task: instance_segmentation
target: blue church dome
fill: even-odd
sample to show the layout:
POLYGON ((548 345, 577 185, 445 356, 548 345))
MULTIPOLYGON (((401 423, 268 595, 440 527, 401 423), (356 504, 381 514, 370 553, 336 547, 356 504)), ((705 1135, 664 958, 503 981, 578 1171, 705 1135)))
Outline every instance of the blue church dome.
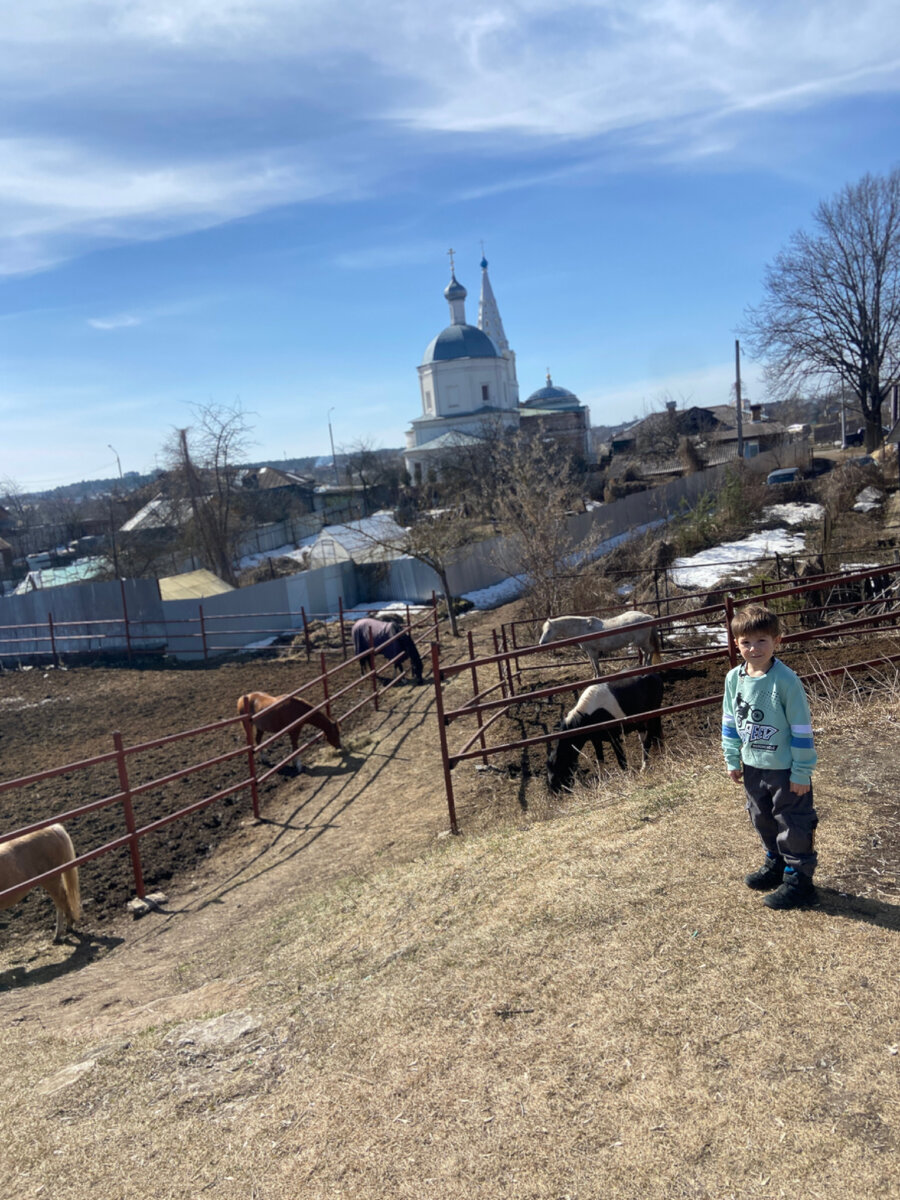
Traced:
POLYGON ((454 273, 450 282, 444 291, 444 296, 448 301, 459 300, 465 300, 468 294, 466 288, 456 280, 454 273))
POLYGON ((491 338, 477 327, 465 324, 455 324, 447 327, 430 342, 423 356, 422 365, 427 365, 433 362, 465 358, 501 358, 500 353, 491 338))
POLYGON ((553 385, 552 380, 548 370, 547 377, 547 385, 533 392, 523 403, 523 407, 559 409, 563 410, 576 408, 580 406, 580 402, 577 396, 569 390, 553 385))

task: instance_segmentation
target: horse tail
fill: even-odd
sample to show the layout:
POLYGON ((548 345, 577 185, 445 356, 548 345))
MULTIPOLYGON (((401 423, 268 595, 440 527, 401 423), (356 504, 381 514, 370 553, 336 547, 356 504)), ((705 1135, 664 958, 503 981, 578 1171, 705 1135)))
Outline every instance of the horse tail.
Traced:
POLYGON ((651 651, 650 660, 652 664, 658 664, 662 662, 661 641, 657 630, 655 628, 651 630, 649 641, 651 651))
MULTIPOLYGON (((78 867, 71 867, 61 873, 60 878, 66 916, 71 924, 81 918, 81 903, 78 867)), ((59 831, 59 839, 63 844, 62 861, 72 861, 76 856, 73 844, 69 835, 62 825, 53 827, 59 831)))
POLYGON ((415 679, 420 682, 422 678, 422 660, 414 641, 411 635, 407 633, 403 640, 403 644, 409 658, 415 679))

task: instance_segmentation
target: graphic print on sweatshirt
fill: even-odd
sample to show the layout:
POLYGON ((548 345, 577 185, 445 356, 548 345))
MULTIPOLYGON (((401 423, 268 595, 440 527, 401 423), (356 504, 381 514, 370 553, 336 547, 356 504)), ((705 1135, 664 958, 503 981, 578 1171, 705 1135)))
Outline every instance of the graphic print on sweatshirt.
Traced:
POLYGON ((738 735, 742 743, 757 751, 773 753, 778 749, 777 745, 773 745, 771 740, 779 731, 778 726, 763 723, 765 716, 764 710, 746 703, 739 690, 735 696, 734 709, 738 735))

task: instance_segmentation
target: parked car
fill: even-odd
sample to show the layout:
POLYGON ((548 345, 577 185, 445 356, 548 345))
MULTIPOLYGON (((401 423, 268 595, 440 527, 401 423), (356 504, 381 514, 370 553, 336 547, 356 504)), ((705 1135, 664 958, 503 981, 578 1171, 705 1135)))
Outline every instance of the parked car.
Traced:
POLYGON ((787 484, 799 482, 802 477, 799 468, 794 467, 776 469, 769 473, 766 479, 766 485, 772 485, 787 484))

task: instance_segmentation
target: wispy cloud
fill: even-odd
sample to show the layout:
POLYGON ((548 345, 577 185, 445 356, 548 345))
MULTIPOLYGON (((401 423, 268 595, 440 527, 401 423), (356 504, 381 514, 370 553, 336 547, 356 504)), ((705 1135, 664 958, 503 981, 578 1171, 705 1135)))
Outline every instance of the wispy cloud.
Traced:
POLYGON ((300 152, 209 159, 199 152, 193 161, 143 162, 125 157, 117 161, 72 142, 35 138, 0 140, 0 275, 42 268, 67 257, 77 243, 101 244, 124 240, 144 240, 204 228, 282 204, 320 198, 346 190, 352 184, 341 176, 336 166, 318 162, 300 152))
POLYGON ((103 331, 111 331, 138 326, 142 324, 141 319, 131 315, 124 314, 105 318, 94 318, 88 319, 88 324, 95 329, 103 331))
MULTIPOLYGON (((660 161, 725 158, 753 115, 796 110, 836 97, 900 89, 900 26, 891 0, 741 3, 737 0, 642 0, 496 0, 481 12, 428 0, 387 0, 375 7, 366 0, 303 0, 131 0, 32 0, 5 13, 0 38, 0 96, 18 121, 0 147, 0 274, 37 270, 98 245, 189 232, 282 205, 351 197, 406 182, 417 155, 470 153, 476 138, 496 149, 497 179, 456 193, 471 200, 536 181, 562 184, 581 166, 561 161, 566 152, 591 157, 604 138, 660 161), (553 165, 539 158, 550 147, 553 165)), ((365 265, 348 254, 341 266, 365 265)))

